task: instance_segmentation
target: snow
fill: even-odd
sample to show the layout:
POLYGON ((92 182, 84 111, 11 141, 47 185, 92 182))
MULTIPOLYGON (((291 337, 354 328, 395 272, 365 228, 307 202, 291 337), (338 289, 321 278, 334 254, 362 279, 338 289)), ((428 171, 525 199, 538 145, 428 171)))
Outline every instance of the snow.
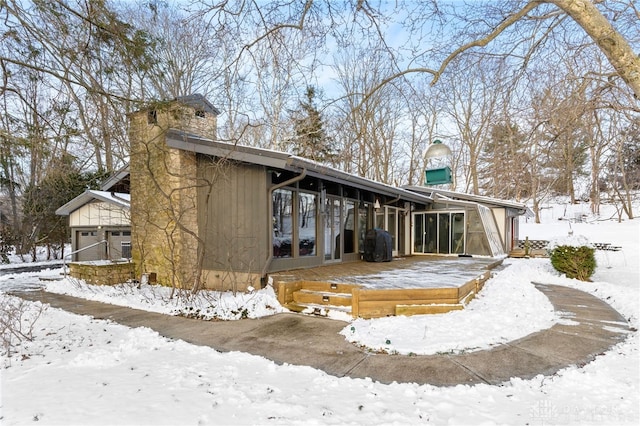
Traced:
POLYGON ((483 257, 467 258, 452 257, 450 258, 441 258, 437 261, 422 263, 417 263, 409 267, 391 269, 382 273, 347 277, 342 278, 341 282, 355 283, 364 288, 386 289, 397 288, 442 288, 459 287, 471 280, 476 278, 485 272, 490 264, 497 262, 494 258, 483 257))
MULTIPOLYGON (((309 367, 278 365, 261 357, 238 352, 226 353, 164 338, 147 328, 132 329, 111 322, 75 315, 49 307, 42 313, 33 330, 33 341, 22 341, 12 354, 1 356, 0 421, 3 425, 38 424, 130 425, 283 424, 526 424, 635 425, 640 423, 640 361, 638 332, 585 366, 571 366, 550 377, 539 376, 529 381, 515 378, 500 386, 485 385, 441 387, 411 383, 382 384, 368 379, 337 378, 309 367)), ((560 320, 547 299, 532 285, 531 281, 575 287, 602 298, 620 312, 637 330, 640 310, 640 220, 618 222, 588 217, 586 222, 572 223, 559 217, 575 218, 583 211, 572 211, 564 205, 543 210, 543 224, 522 223, 520 235, 535 239, 562 239, 572 233, 591 242, 608 243, 622 247, 621 251, 596 251, 598 265, 592 283, 568 279, 554 271, 547 259, 506 259, 504 268, 496 272, 479 295, 464 310, 439 315, 353 320, 341 332, 351 341, 391 352, 421 354, 473 351, 497 345, 550 326, 560 320)), ((46 286, 46 289, 158 312, 173 313, 199 309, 199 316, 231 319, 246 316, 270 315, 281 310, 270 287, 243 295, 206 293, 183 303, 169 298, 166 289, 150 286, 96 287, 73 281, 39 281, 39 276, 50 277, 61 272, 57 269, 33 273, 12 273, 5 268, 0 270, 0 291, 46 286)), ((0 294, 3 307, 17 299, 0 294)), ((36 315, 41 304, 28 303, 31 314, 36 315)))
POLYGON ((440 353, 457 353, 474 351, 515 340, 542 329, 551 328, 560 318, 547 298, 531 284, 530 277, 535 276, 542 282, 548 282, 552 274, 548 266, 548 260, 533 259, 525 263, 508 259, 503 263, 510 266, 488 281, 478 296, 467 305, 465 309, 440 315, 423 315, 411 317, 389 317, 372 320, 356 319, 341 332, 349 341, 378 350, 402 354, 426 355, 440 353))

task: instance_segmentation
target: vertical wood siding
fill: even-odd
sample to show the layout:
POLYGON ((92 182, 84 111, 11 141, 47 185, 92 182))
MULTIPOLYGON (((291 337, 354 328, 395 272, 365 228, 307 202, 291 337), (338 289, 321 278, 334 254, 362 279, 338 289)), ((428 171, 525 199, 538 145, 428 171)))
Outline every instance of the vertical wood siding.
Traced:
POLYGON ((203 268, 231 273, 260 273, 268 256, 269 240, 269 217, 265 169, 261 166, 234 163, 226 165, 221 161, 202 156, 199 160, 199 173, 207 183, 199 187, 198 200, 199 209, 198 216, 200 236, 204 241, 205 250, 203 268), (211 184, 211 193, 207 204, 206 197, 211 184))

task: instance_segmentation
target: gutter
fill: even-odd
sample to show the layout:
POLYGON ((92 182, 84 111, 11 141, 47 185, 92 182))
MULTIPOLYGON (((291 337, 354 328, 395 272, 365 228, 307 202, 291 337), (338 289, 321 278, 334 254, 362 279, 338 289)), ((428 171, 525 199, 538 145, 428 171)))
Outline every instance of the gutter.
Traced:
POLYGON ((122 201, 130 205, 130 200, 124 198, 119 196, 114 192, 110 192, 111 195, 114 199, 122 201))
MULTIPOLYGON (((271 203, 272 197, 273 192, 276 190, 300 181, 307 176, 307 168, 302 168, 301 174, 290 179, 275 185, 269 188, 268 197, 269 202, 271 203)), ((270 247, 269 254, 266 260, 261 274, 261 278, 265 277, 273 259, 273 248, 272 250, 273 242, 272 240, 273 236, 271 231, 270 233, 269 242, 271 243, 270 247)), ((262 285, 263 289, 265 287, 265 283, 263 281, 262 285)), ((269 208, 270 213, 272 208, 269 208)))

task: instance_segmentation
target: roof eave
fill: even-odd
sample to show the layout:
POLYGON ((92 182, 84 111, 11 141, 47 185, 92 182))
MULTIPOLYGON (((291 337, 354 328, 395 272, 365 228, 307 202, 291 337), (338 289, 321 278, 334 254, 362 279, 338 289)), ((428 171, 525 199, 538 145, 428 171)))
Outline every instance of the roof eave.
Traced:
POLYGON ((167 133, 166 143, 169 147, 248 163, 261 165, 278 169, 300 172, 304 169, 308 175, 349 185, 357 188, 408 201, 424 204, 428 204, 433 201, 430 197, 360 177, 299 157, 286 153, 259 148, 249 147, 241 145, 234 145, 214 141, 174 129, 170 129, 167 133))
POLYGON ((527 214, 528 207, 523 203, 518 203, 510 201, 497 199, 489 197, 472 195, 458 192, 423 186, 404 186, 405 189, 422 193, 436 193, 454 199, 460 199, 464 201, 469 201, 491 206, 496 206, 506 208, 510 208, 518 211, 522 214, 527 214))
MULTIPOLYGON (((87 190, 57 209, 54 214, 62 216, 68 216, 73 212, 95 199, 104 202, 118 206, 125 209, 130 209, 130 202, 124 199, 118 199, 106 197, 96 191, 91 190, 87 190)), ((127 194, 119 194, 123 196, 127 194)))

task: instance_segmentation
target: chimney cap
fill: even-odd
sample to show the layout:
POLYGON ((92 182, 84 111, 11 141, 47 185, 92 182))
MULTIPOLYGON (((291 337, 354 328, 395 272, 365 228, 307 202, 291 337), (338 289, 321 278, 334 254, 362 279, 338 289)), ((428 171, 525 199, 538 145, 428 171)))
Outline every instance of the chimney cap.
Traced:
POLYGON ((217 116, 221 112, 202 95, 200 94, 191 94, 191 95, 176 97, 175 100, 181 103, 195 108, 196 109, 204 111, 206 113, 212 114, 217 116))

